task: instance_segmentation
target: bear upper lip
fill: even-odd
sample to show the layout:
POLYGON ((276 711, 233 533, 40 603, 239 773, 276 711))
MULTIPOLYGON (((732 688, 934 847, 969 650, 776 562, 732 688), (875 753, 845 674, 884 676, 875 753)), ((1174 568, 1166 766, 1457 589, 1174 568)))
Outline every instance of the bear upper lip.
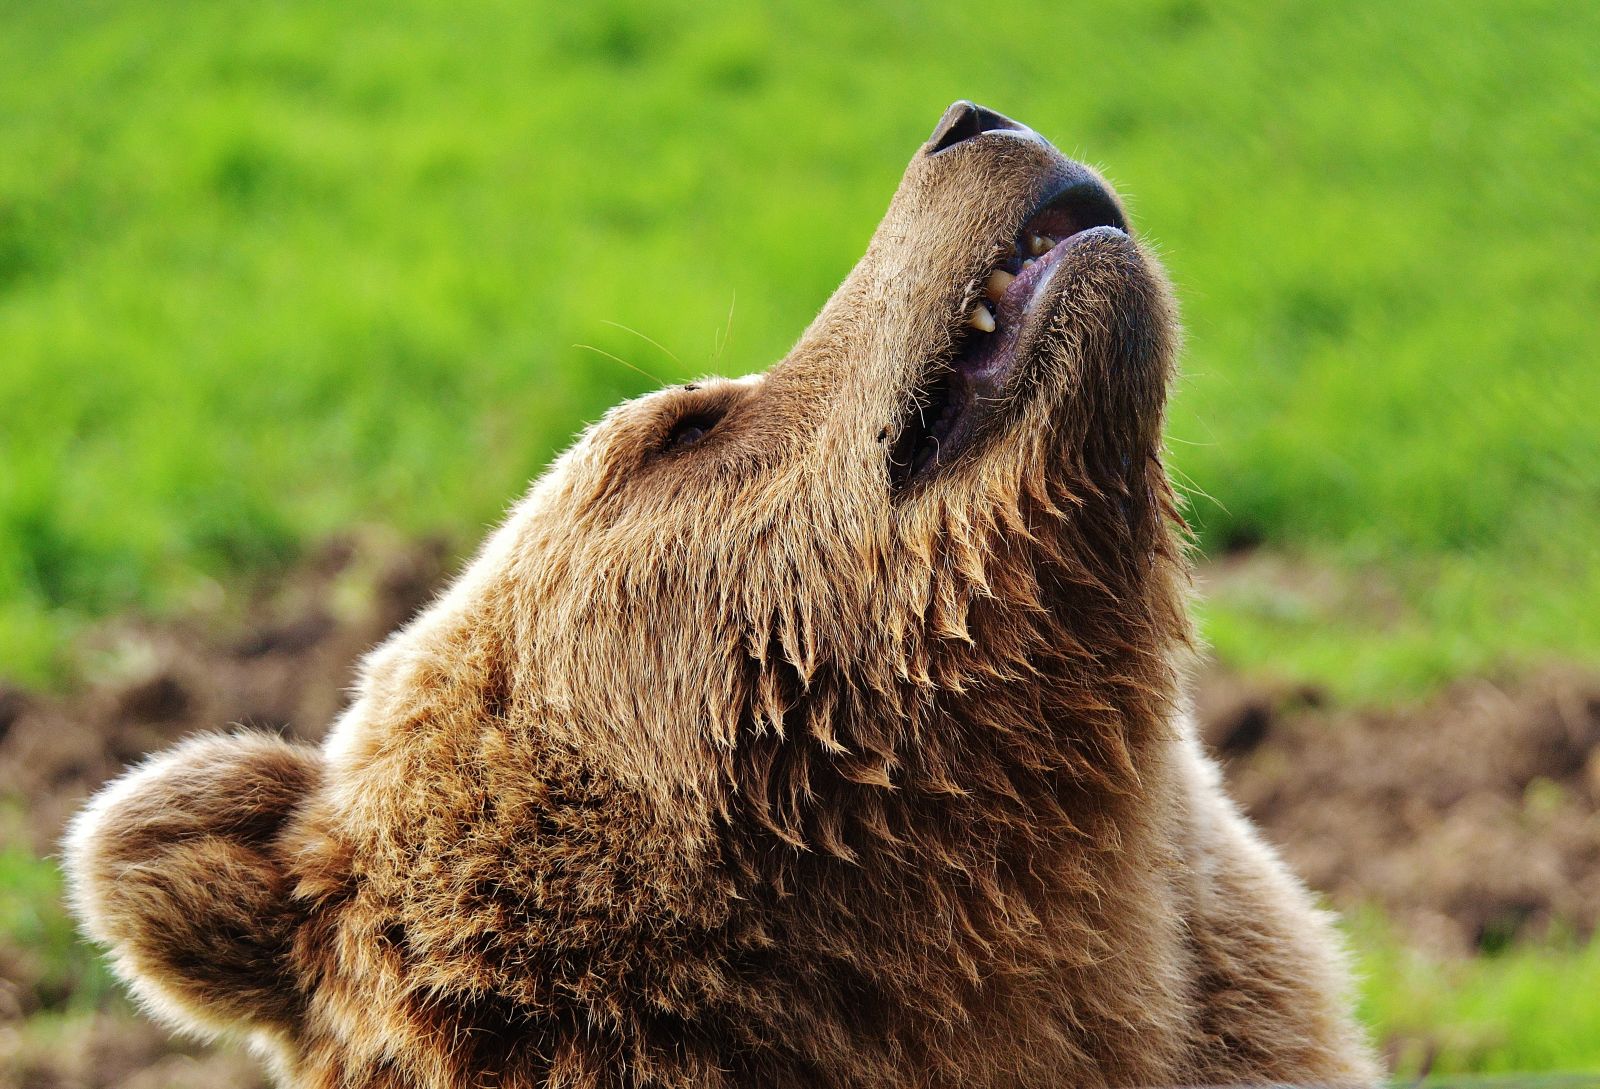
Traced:
POLYGON ((956 460, 983 433, 985 421, 1005 398, 1022 361, 1037 348, 1039 335, 1038 305, 1068 253, 1088 235, 1108 232, 1127 234, 1127 225, 1114 197, 1094 176, 1078 168, 1053 186, 1024 221, 998 260, 986 265, 962 295, 966 303, 949 352, 936 358, 913 391, 889 452, 890 485, 899 492, 956 460))

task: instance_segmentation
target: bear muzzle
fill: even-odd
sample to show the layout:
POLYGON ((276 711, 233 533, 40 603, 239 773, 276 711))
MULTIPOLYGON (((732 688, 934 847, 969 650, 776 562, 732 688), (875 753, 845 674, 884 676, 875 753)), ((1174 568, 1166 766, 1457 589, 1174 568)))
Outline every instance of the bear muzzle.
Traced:
POLYGON ((973 103, 957 102, 946 113, 912 168, 961 170, 968 175, 990 171, 1031 174, 1021 215, 1004 216, 1003 233, 990 245, 990 257, 970 280, 951 316, 951 347, 932 360, 910 397, 890 450, 890 478, 895 491, 904 491, 973 448, 1020 395, 1032 376, 1030 365, 1050 335, 1075 279, 1110 251, 1136 265, 1142 262, 1116 195, 1093 170, 1062 155, 1033 130, 973 103))

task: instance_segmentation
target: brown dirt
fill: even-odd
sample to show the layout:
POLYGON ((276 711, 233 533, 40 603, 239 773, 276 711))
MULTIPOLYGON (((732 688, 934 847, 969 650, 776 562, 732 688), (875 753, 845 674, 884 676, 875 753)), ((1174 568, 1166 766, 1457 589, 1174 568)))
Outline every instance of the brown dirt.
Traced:
POLYGON ((1515 940, 1544 937, 1557 929, 1583 938, 1600 924, 1600 677, 1553 671, 1511 686, 1478 680, 1459 683, 1422 705, 1385 711, 1327 708, 1315 691, 1253 685, 1216 673, 1200 689, 1197 707, 1208 742, 1220 753, 1234 795, 1307 880, 1341 908, 1378 904, 1409 942, 1436 955, 1494 951, 1515 940))
POLYGON ((319 739, 345 703, 354 661, 425 603, 446 575, 443 545, 437 542, 402 546, 376 536, 333 540, 315 552, 298 569, 249 593, 242 617, 197 616, 163 624, 123 620, 94 635, 86 656, 100 675, 87 690, 66 699, 46 699, 0 687, 0 798, 21 800, 27 811, 23 839, 40 853, 52 850, 66 820, 92 789, 143 755, 197 731, 226 729, 233 723, 268 729, 309 740, 319 739))
MULTIPOLYGON (((1378 712, 1332 707, 1315 689, 1258 684, 1212 669, 1200 678, 1196 706, 1207 742, 1222 756, 1234 793, 1298 870, 1340 908, 1379 905, 1406 939, 1437 954, 1469 954, 1561 928, 1586 936, 1600 923, 1600 677, 1554 672, 1515 684, 1463 683, 1418 706, 1378 712)), ((370 534, 331 542, 291 573, 258 588, 234 609, 160 624, 132 620, 110 625, 90 642, 93 682, 77 695, 51 699, 0 686, 0 803, 17 816, 0 830, 0 846, 50 854, 67 818, 96 786, 142 755, 193 732, 246 723, 315 741, 344 704, 354 661, 425 602, 446 574, 444 548, 436 542, 404 545, 370 534)), ((253 1064, 236 1051, 183 1049, 116 999, 94 998, 104 979, 0 937, 0 1086, 70 1089, 176 1086, 252 1089, 263 1084, 253 1064)))

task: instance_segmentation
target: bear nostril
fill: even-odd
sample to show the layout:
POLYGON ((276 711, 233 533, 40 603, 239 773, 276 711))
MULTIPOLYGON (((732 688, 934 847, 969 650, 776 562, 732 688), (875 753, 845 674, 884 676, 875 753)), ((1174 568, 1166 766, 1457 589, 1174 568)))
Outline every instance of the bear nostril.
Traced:
POLYGON ((926 154, 934 154, 986 132, 1002 130, 1025 130, 1025 127, 996 112, 964 100, 954 103, 944 114, 926 145, 926 154))

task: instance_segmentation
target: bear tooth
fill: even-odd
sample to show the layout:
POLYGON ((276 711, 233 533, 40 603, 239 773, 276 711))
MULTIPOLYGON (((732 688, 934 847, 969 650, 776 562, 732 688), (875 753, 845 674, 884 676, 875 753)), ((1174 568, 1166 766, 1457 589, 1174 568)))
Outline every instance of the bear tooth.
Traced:
POLYGON ((979 302, 969 316, 969 324, 985 333, 991 333, 995 331, 996 325, 993 315, 985 303, 979 302))
POLYGON ((1055 245, 1055 240, 1046 235, 1033 234, 1029 241, 1029 250, 1034 256, 1042 255, 1055 245))
POLYGON ((992 300, 999 301, 1007 286, 1015 279, 1013 275, 1001 269, 997 269, 991 272, 986 282, 985 291, 986 295, 992 300))
POLYGON ((1023 261, 1023 268, 1031 268, 1035 263, 1035 258, 1028 258, 1023 261))

